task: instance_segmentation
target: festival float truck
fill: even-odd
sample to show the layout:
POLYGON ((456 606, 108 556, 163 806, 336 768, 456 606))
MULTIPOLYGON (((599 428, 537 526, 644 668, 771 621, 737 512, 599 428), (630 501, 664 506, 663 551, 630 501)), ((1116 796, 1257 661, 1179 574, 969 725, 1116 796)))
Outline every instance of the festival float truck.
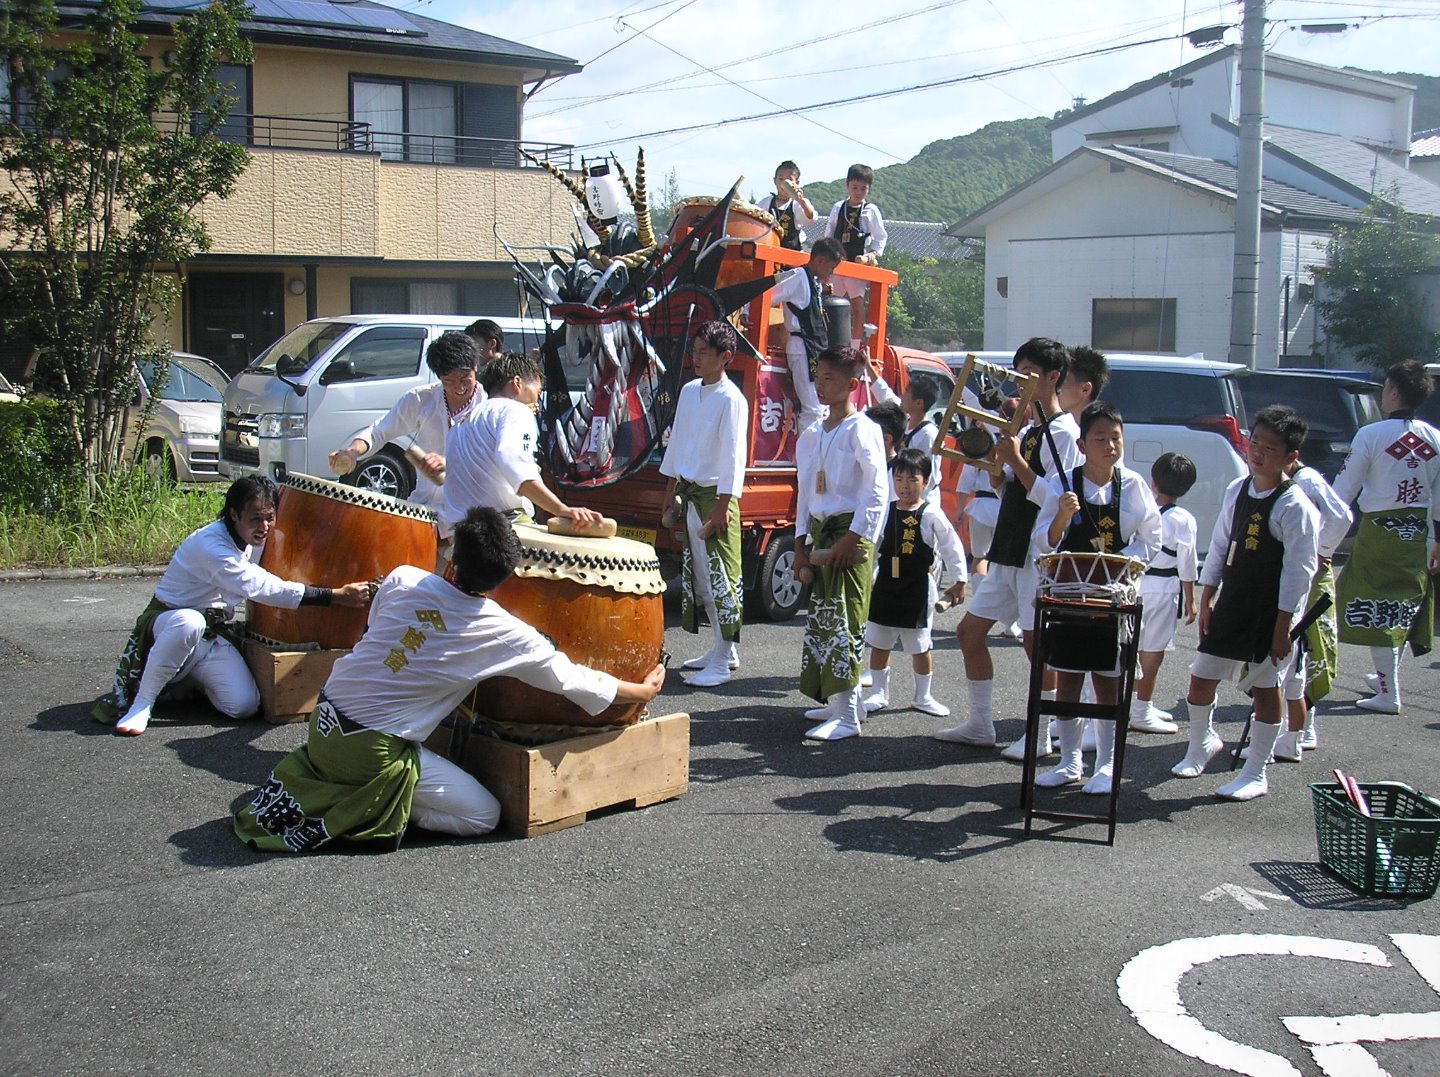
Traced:
MULTIPOLYGON (((564 172, 542 165, 575 196, 583 241, 567 253, 544 247, 533 264, 508 245, 522 286, 554 327, 544 346, 547 388, 541 419, 541 457, 548 479, 564 498, 616 519, 621 535, 650 544, 673 566, 678 566, 683 532, 662 526, 666 480, 658 468, 682 383, 692 377, 688 343, 696 327, 711 319, 729 319, 741 333, 741 347, 728 371, 750 404, 745 481, 740 499, 746 595, 751 609, 769 620, 788 620, 803 606, 805 588, 793 573, 797 478, 794 460, 798 407, 785 357, 786 332, 768 297, 777 271, 807 264, 809 255, 780 246, 777 220, 737 196, 739 182, 723 197, 692 197, 679 203, 669 235, 656 238, 650 226, 642 151, 633 184, 617 160, 589 166, 582 186, 564 172), (625 196, 635 211, 635 226, 619 221, 619 209, 625 196)), ((931 376, 940 387, 937 421, 953 391, 955 376, 942 360, 925 352, 889 345, 886 338, 887 297, 898 276, 888 269, 846 261, 835 275, 866 283, 865 348, 872 370, 899 394, 913 375, 931 376)), ((944 459, 946 509, 953 518, 954 459, 944 459)), ((870 386, 861 386, 855 402, 861 409, 873 403, 870 386)), ((831 324, 848 343, 849 327, 831 324)))

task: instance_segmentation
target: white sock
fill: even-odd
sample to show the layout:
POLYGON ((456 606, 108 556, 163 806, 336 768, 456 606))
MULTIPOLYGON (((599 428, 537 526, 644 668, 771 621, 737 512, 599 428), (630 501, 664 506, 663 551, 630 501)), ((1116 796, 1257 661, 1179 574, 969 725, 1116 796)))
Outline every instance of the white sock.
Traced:
POLYGON ((1279 723, 1271 724, 1257 721, 1252 724, 1250 753, 1238 777, 1216 789, 1216 795, 1226 799, 1241 801, 1253 799, 1266 794, 1268 790, 1266 775, 1267 765, 1281 730, 1279 723))
POLYGON ((1082 733, 1078 719, 1061 719, 1056 722, 1060 743, 1060 761, 1050 772, 1036 776, 1035 785, 1045 787, 1055 787, 1074 783, 1083 776, 1083 760, 1080 746, 1082 733))
POLYGON ((993 723, 993 680, 969 680, 967 690, 969 702, 969 721, 976 722, 993 723))
POLYGON ((913 698, 918 701, 931 698, 931 688, 933 680, 933 674, 923 674, 915 673, 914 678, 914 691, 913 698))
POLYGON ((1214 701, 1209 706, 1186 702, 1190 721, 1188 749, 1185 755, 1179 763, 1172 767, 1172 774, 1178 777, 1189 778, 1199 777, 1212 757, 1223 749, 1223 743, 1213 729, 1212 719, 1215 708, 1214 701))
POLYGON ((118 732, 130 735, 140 735, 146 730, 152 715, 153 700, 147 700, 138 697, 127 712, 116 724, 115 728, 118 732))
POLYGON ((1372 646, 1370 650, 1376 670, 1380 677, 1380 688, 1376 695, 1392 698, 1398 705, 1400 699, 1398 670, 1399 671, 1400 648, 1372 646))
POLYGON ((888 682, 889 668, 877 669, 871 668, 873 694, 886 697, 888 698, 888 682))

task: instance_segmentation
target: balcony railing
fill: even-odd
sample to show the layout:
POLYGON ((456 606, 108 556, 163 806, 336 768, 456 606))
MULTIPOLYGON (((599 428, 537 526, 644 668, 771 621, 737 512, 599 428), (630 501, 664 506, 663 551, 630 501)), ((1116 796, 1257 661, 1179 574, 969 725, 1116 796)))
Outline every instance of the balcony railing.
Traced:
POLYGON ((573 168, 573 145, 478 137, 377 131, 365 122, 251 114, 233 114, 216 131, 220 138, 254 147, 295 148, 341 152, 378 153, 386 160, 502 168, 532 167, 520 153, 522 149, 541 160, 565 169, 573 168))

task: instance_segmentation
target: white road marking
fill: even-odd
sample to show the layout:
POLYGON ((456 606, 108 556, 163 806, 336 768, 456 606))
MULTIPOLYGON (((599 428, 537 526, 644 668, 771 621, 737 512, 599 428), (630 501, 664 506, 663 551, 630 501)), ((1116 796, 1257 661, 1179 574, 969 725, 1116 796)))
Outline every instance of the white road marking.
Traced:
POLYGON ((1256 911, 1266 910, 1267 906, 1256 897, 1263 897, 1281 901, 1291 900, 1284 895, 1242 886, 1231 883, 1225 883, 1200 896, 1200 901, 1213 902, 1225 897, 1232 897, 1245 908, 1256 911))
POLYGON ((1120 1001, 1132 1011, 1141 1027, 1162 1042, 1191 1057, 1249 1077, 1302 1077, 1299 1070, 1280 1055, 1235 1042, 1209 1029, 1187 1012, 1180 998, 1180 983, 1194 967, 1226 958, 1244 956, 1295 956, 1327 959, 1390 968, 1390 963, 1384 953, 1374 946, 1324 938, 1271 934, 1237 934, 1179 940, 1144 950, 1129 961, 1116 979, 1120 1001))

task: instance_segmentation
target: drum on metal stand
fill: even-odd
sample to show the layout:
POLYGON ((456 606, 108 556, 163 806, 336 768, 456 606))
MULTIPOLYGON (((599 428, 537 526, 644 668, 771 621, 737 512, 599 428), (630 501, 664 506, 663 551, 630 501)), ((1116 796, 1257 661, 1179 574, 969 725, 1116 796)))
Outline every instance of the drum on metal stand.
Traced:
MULTIPOLYGON (((427 508, 372 491, 360 489, 293 472, 280 483, 275 524, 259 562, 262 567, 284 579, 324 587, 340 587, 352 581, 380 578, 404 564, 433 569, 436 555, 435 514, 427 508)), ((323 648, 347 649, 356 645, 364 631, 369 610, 335 606, 286 609, 251 602, 248 614, 248 628, 253 637, 268 644, 317 644, 323 648)))
MULTIPOLYGON (((541 632, 571 660, 631 682, 641 681, 662 658, 664 639, 663 593, 665 585, 653 546, 631 540, 555 534, 539 527, 519 523, 514 527, 523 548, 522 560, 512 576, 491 591, 490 596, 512 614, 541 632)), ((643 703, 616 703, 595 717, 560 695, 535 688, 516 679, 502 676, 482 680, 471 702, 475 715, 503 723, 595 727, 632 724, 642 716, 643 703)))

